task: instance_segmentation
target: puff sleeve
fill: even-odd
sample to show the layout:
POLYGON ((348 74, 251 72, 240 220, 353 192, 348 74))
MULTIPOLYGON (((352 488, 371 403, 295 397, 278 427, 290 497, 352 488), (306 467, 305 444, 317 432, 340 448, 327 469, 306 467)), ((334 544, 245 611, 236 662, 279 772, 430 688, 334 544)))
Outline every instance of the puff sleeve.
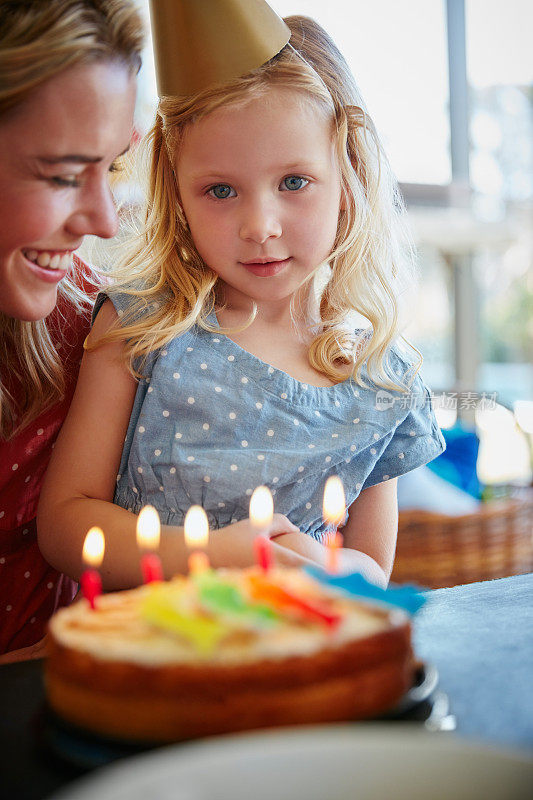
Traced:
POLYGON ((417 375, 409 391, 405 394, 394 392, 380 391, 377 395, 388 407, 387 411, 395 416, 394 426, 386 444, 363 485, 362 489, 399 476, 431 461, 445 450, 445 442, 436 420, 429 390, 420 377, 417 375))

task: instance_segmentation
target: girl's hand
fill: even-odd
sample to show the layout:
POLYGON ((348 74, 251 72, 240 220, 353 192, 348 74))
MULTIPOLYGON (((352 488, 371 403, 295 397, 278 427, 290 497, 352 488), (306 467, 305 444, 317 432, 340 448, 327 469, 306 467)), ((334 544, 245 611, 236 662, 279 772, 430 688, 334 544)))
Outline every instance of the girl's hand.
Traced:
MULTIPOLYGON (((241 568, 252 565, 256 562, 253 545, 257 533, 249 519, 245 519, 214 531, 210 534, 209 549, 209 559, 214 568, 228 566, 241 568)), ((298 528, 289 521, 284 515, 276 513, 264 534, 267 538, 281 534, 299 534, 298 528)), ((285 564, 289 563, 286 557, 286 549, 272 541, 272 553, 275 560, 285 564)), ((294 559, 289 558, 289 562, 293 563, 294 559)))
MULTIPOLYGON (((300 563, 302 558, 308 563, 314 563, 320 566, 325 567, 326 547, 314 539, 310 536, 299 531, 293 531, 275 535, 275 540, 271 543, 285 552, 285 558, 289 557, 288 552, 299 556, 300 563)), ((280 563, 286 563, 284 559, 280 563)))
MULTIPOLYGON (((387 577, 382 569, 375 560, 363 552, 344 547, 338 551, 339 565, 340 571, 346 573, 359 572, 369 581, 383 588, 387 586, 387 577)), ((279 544, 282 549, 293 552, 306 559, 308 563, 314 563, 323 568, 327 568, 327 547, 306 534, 299 533, 288 533, 276 536, 274 544, 279 544)), ((284 563, 283 559, 279 559, 280 563, 284 563)))

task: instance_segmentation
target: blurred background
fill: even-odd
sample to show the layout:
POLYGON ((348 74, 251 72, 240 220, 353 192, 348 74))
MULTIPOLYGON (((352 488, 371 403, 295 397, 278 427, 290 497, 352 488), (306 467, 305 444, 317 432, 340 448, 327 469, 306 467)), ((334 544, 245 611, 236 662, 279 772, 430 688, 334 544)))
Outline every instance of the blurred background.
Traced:
MULTIPOLYGON (((530 484, 532 473, 533 433, 533 113, 533 58, 531 54, 533 4, 527 0, 292 0, 268 0, 281 16, 297 13, 311 15, 327 29, 348 60, 401 185, 418 254, 419 288, 410 305, 410 324, 405 333, 424 355, 423 375, 434 394, 434 405, 443 431, 473 431, 477 440, 475 463, 478 496, 498 495, 505 487, 530 484)), ((142 136, 152 123, 157 96, 150 41, 144 56, 137 110, 137 132, 142 136)), ((119 177, 115 187, 119 201, 131 207, 139 203, 139 187, 119 177)), ((89 242, 84 255, 99 265, 110 255, 96 250, 89 242)), ((148 0, 138 0, 139 5, 149 25, 148 0)))

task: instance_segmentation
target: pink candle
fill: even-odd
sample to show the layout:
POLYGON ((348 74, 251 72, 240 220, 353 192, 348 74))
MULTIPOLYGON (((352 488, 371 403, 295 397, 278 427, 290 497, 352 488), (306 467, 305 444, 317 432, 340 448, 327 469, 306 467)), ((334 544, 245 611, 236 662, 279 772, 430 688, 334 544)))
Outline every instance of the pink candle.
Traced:
POLYGON ((96 604, 95 603, 96 599, 102 592, 102 583, 100 575, 95 569, 87 569, 82 574, 80 580, 81 590, 83 595, 90 605, 91 609, 96 609, 96 604))
POLYGON ((263 572, 268 572, 272 565, 272 557, 270 539, 261 535, 255 537, 253 544, 256 562, 263 572))
POLYGON ((256 534, 253 545, 255 558, 258 565, 263 572, 268 572, 272 565, 272 548, 269 537, 266 535, 273 519, 273 499, 270 490, 265 486, 259 486, 254 491, 250 499, 249 514, 250 523, 256 534))
POLYGON ((81 592, 90 605, 91 609, 96 609, 96 599, 102 592, 102 583, 100 575, 96 568, 101 565, 103 559, 105 547, 105 542, 103 533, 101 529, 97 527, 93 527, 88 532, 85 538, 82 555, 84 563, 88 564, 89 568, 83 571, 80 580, 81 592))
POLYGON ((157 510, 153 507, 148 505, 142 508, 137 521, 137 542, 140 549, 147 551, 141 556, 140 563, 143 583, 147 584, 156 581, 161 581, 164 579, 161 561, 158 555, 154 551, 159 547, 160 537, 160 522, 157 510))
POLYGON ((147 584, 156 581, 162 581, 164 580, 161 562, 160 558, 155 553, 146 553, 141 556, 141 570, 143 578, 143 583, 147 584))

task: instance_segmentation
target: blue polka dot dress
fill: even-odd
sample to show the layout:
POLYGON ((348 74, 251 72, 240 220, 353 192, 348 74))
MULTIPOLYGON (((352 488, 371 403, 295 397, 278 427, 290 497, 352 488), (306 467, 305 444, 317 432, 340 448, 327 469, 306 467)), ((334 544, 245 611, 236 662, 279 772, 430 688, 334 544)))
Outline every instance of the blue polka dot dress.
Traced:
MULTIPOLYGON (((361 387, 350 379, 330 387, 317 387, 300 382, 245 351, 225 336, 195 327, 152 355, 138 386, 120 464, 114 502, 136 513, 147 503, 156 507, 164 524, 182 525, 188 508, 194 503, 204 507, 212 530, 248 517, 250 495, 261 483, 271 488, 276 512, 285 514, 300 530, 321 541, 326 533, 321 510, 326 477, 336 474, 343 480, 348 507, 363 489, 398 476, 433 459, 446 447, 435 419, 428 390, 417 375, 409 394, 361 387)), ((397 376, 402 377, 410 365, 394 350, 390 361, 397 376)), ((120 317, 129 302, 126 295, 109 295, 120 317)), ((106 296, 100 295, 96 313, 106 296)), ((217 327, 214 313, 209 321, 217 327)))

